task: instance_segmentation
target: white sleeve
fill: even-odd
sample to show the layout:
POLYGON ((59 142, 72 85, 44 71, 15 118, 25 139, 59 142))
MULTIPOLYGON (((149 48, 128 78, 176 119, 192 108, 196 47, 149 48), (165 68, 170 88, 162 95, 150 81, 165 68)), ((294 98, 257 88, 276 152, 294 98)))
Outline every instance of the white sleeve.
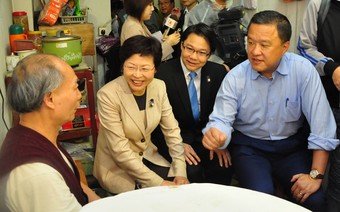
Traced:
POLYGON ((60 211, 79 211, 81 207, 77 200, 70 190, 60 173, 50 166, 42 163, 31 163, 29 164, 22 165, 16 168, 9 174, 6 185, 6 194, 5 201, 7 206, 10 211, 30 211, 34 212, 43 211, 55 212, 60 211))
POLYGON ((299 37, 297 49, 301 55, 310 61, 315 67, 321 76, 325 76, 324 67, 325 63, 329 60, 334 60, 319 52, 316 44, 317 40, 317 23, 319 8, 320 10, 321 0, 311 0, 309 3, 304 16, 299 37))

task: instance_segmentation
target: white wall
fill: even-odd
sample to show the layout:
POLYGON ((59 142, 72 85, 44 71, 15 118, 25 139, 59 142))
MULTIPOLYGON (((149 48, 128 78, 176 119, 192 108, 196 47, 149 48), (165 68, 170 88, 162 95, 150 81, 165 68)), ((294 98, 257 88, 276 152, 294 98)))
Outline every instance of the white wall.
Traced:
MULTIPOLYGON (((94 25, 95 36, 98 36, 98 27, 103 25, 106 23, 111 20, 111 5, 110 0, 82 0, 81 3, 82 7, 87 7, 91 9, 89 11, 88 22, 95 24, 94 25)), ((104 67, 103 60, 101 56, 97 56, 94 61, 96 66, 95 70, 96 84, 97 89, 100 87, 104 85, 104 72, 108 68, 104 67)), ((106 29, 107 29, 109 33, 111 30, 111 24, 109 24, 106 29)), ((89 58, 85 61, 92 60, 89 58)))
POLYGON ((33 1, 27 0, 12 0, 12 9, 8 11, 26 11, 27 13, 28 18, 29 22, 29 30, 33 30, 33 1))
MULTIPOLYGON (((11 13, 12 9, 12 5, 11 1, 1 1, 0 14, 0 48, 0 88, 2 93, 3 93, 5 100, 5 111, 4 109, 5 114, 5 118, 7 125, 11 125, 10 119, 10 115, 9 110, 7 106, 5 86, 4 82, 4 78, 6 73, 6 67, 5 58, 7 54, 8 56, 9 50, 9 36, 8 38, 9 32, 8 33, 9 27, 12 23, 12 18, 11 13)), ((6 130, 5 125, 3 122, 2 117, 0 120, 0 147, 2 143, 7 132, 7 128, 6 130)), ((0 114, 2 114, 3 103, 0 97, 0 114)))

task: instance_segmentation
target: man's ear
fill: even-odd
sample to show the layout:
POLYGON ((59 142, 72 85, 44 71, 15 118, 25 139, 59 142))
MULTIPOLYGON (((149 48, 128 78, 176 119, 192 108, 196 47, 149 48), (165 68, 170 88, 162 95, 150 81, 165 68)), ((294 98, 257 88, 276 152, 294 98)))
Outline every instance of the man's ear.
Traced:
POLYGON ((54 109, 55 107, 53 99, 53 93, 51 92, 49 92, 45 94, 43 100, 43 104, 44 104, 49 108, 54 109))
POLYGON ((290 46, 290 41, 286 41, 283 45, 284 49, 284 53, 287 52, 290 46))

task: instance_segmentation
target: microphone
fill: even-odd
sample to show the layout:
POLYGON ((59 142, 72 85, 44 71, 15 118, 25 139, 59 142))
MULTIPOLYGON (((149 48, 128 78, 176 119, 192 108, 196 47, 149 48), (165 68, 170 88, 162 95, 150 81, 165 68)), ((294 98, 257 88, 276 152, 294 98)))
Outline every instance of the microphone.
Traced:
POLYGON ((150 99, 149 104, 150 107, 153 107, 155 103, 154 104, 154 99, 150 99))
POLYGON ((164 37, 168 35, 170 30, 173 29, 174 31, 178 23, 178 19, 176 15, 169 15, 171 16, 167 18, 165 24, 163 24, 167 27, 164 33, 164 37))

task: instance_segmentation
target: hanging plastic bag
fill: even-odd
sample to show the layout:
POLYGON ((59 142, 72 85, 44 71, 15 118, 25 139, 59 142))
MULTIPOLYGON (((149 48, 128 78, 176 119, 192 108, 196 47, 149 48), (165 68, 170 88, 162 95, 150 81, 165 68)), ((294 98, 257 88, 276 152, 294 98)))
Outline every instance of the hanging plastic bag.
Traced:
POLYGON ((59 14, 62 8, 68 1, 69 0, 50 0, 44 7, 40 14, 38 21, 38 24, 41 25, 47 25, 51 26, 55 24, 59 16, 59 14))
POLYGON ((119 43, 119 38, 111 36, 112 35, 103 35, 105 36, 101 36, 96 40, 96 44, 97 50, 100 55, 104 55, 114 46, 119 43))

